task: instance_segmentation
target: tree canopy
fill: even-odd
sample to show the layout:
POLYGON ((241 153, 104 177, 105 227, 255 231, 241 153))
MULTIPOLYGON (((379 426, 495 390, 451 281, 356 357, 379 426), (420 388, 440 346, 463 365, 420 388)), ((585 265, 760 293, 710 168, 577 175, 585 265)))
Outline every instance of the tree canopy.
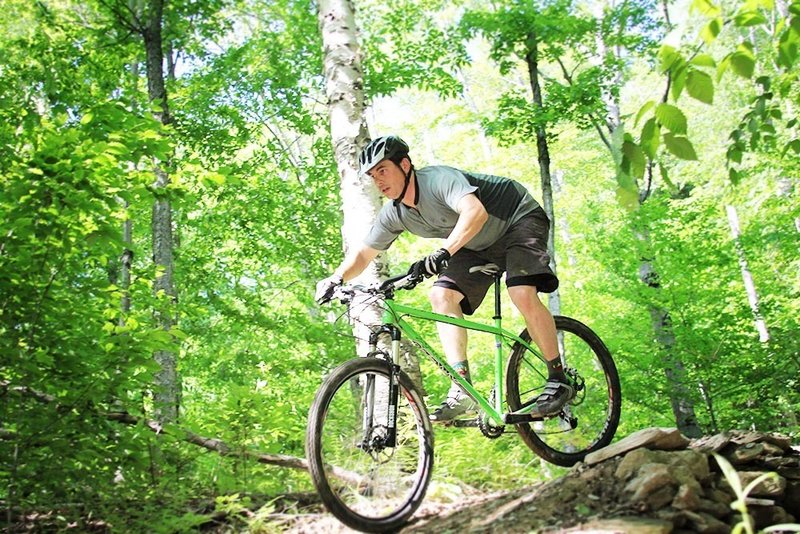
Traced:
MULTIPOLYGON (((342 309, 318 307, 313 300, 314 282, 330 274, 342 257, 343 194, 332 140, 317 3, 301 0, 5 0, 0 25, 0 477, 6 527, 22 526, 32 512, 55 512, 36 528, 59 529, 101 521, 120 531, 187 531, 217 512, 312 489, 301 463, 307 415, 313 394, 328 371, 355 354, 353 335, 342 309), (175 419, 159 417, 158 376, 165 368, 162 352, 173 355, 175 419), (153 50, 161 52, 163 91, 154 91, 153 50), (169 262, 158 255, 158 244, 169 247, 169 262), (161 285, 169 270, 174 291, 161 285), (161 45, 151 48, 157 26, 161 45)), ((541 200, 536 132, 547 128, 562 312, 589 324, 605 340, 620 370, 624 401, 620 437, 647 426, 680 426, 671 407, 686 400, 702 433, 747 428, 798 436, 800 356, 800 140, 798 136, 800 0, 538 1, 403 0, 395 3, 354 0, 366 109, 369 135, 398 134, 410 144, 414 165, 441 164, 514 178, 541 200), (535 49, 542 101, 533 98, 528 60, 535 49), (668 377, 676 364, 681 368, 678 390, 668 377)), ((436 483, 440 497, 458 495, 460 485, 486 490, 553 477, 559 470, 541 463, 514 436, 488 442, 470 429, 437 429, 436 483)), ((439 244, 404 234, 387 254, 387 264, 397 272, 439 244)), ((476 335, 469 343, 477 387, 490 390, 493 340, 476 335)), ((448 388, 447 378, 423 360, 424 383, 433 404, 448 388)), ((427 308, 425 288, 402 295, 403 300, 427 308)), ((522 329, 522 319, 505 303, 510 329, 522 329)), ((493 311, 484 306, 476 317, 490 322, 493 311)))

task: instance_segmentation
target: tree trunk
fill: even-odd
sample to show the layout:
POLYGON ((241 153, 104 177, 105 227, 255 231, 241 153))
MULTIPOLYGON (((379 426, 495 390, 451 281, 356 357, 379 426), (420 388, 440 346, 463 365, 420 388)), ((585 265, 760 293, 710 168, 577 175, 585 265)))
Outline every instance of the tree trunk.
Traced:
MULTIPOLYGON (((550 267, 557 276, 557 269, 555 253, 555 233, 556 221, 554 213, 554 209, 550 163, 550 158, 545 125, 538 125, 536 129, 538 158, 541 182, 543 208, 550 220, 548 240, 548 253, 550 257, 550 267)), ((538 57, 538 43, 534 34, 529 36, 528 53, 526 57, 534 104, 538 110, 543 110, 543 100, 539 80, 538 57)), ((560 301, 560 292, 556 290, 548 295, 549 299, 549 309, 553 315, 559 315, 561 310, 560 301)))
MULTIPOLYGON (((358 155, 369 139, 365 112, 361 55, 355 19, 355 9, 352 0, 321 0, 318 4, 318 20, 323 43, 323 64, 329 110, 332 144, 339 174, 343 217, 342 237, 345 254, 361 245, 365 236, 382 205, 378 190, 370 180, 362 180, 358 173, 358 155)), ((369 326, 379 324, 382 318, 380 307, 373 304, 368 305, 357 299, 350 305, 357 345, 357 353, 364 357, 368 351, 369 326)), ((358 278, 357 283, 364 284, 375 283, 386 277, 388 269, 384 254, 380 254, 358 278)), ((410 375, 420 377, 417 358, 403 358, 411 361, 410 375)))
MULTIPOLYGON (((174 307, 177 297, 173 274, 174 268, 173 253, 172 210, 167 190, 170 181, 170 177, 159 161, 154 162, 156 178, 154 185, 155 197, 152 216, 152 235, 153 257, 156 270, 154 293, 165 300, 155 314, 159 327, 168 332, 175 324, 174 307)), ((166 91, 163 67, 162 21, 163 17, 163 0, 150 0, 147 11, 148 18, 143 33, 145 45, 148 89, 149 100, 157 105, 156 117, 165 125, 171 122, 166 91)), ((158 421, 162 423, 177 421, 180 401, 180 382, 177 373, 177 361, 175 352, 164 350, 154 352, 154 357, 161 369, 155 376, 154 399, 155 414, 158 421)))
POLYGON ((754 317, 756 329, 759 335, 760 342, 764 343, 769 341, 769 335, 765 321, 759 310, 759 300, 755 285, 750 271, 748 265, 744 249, 740 240, 740 229, 737 211, 733 205, 727 205, 726 209, 731 232, 739 262, 744 285, 750 307, 754 317))
MULTIPOLYGON (((477 116, 479 116, 480 112, 474 98, 472 96, 469 81, 462 69, 456 69, 455 76, 461 84, 463 88, 461 95, 469 110, 477 116)), ((484 156, 486 160, 490 160, 492 156, 492 151, 484 129, 478 121, 476 121, 475 125, 477 132, 480 141, 484 156)))
MULTIPOLYGON (((697 422, 693 401, 691 397, 685 367, 675 347, 675 339, 669 312, 656 304, 650 304, 648 308, 650 313, 652 326, 656 340, 661 349, 658 354, 662 359, 662 364, 666 378, 671 405, 677 428, 686 436, 691 438, 700 437, 703 433, 697 422)), ((659 277, 652 264, 652 260, 642 258, 639 270, 639 277, 641 281, 653 289, 660 290, 659 277)), ((649 239, 646 233, 637 233, 637 237, 648 245, 649 239)))
MULTIPOLYGON (((675 338, 673 333, 669 311, 656 304, 650 303, 648 307, 651 318, 651 324, 663 358, 663 367, 667 383, 670 400, 677 427, 687 437, 696 437, 703 434, 698 424, 683 362, 675 348, 675 338)), ((621 125, 620 104, 611 92, 603 92, 607 115, 604 122, 609 133, 613 133, 621 125)), ((639 279, 651 288, 660 290, 659 277, 654 267, 652 258, 642 258, 639 268, 639 279)), ((618 166, 619 161, 615 154, 614 149, 604 130, 595 124, 601 139, 611 152, 618 166)), ((643 243, 645 250, 649 249, 649 236, 646 231, 634 229, 635 236, 643 243)), ((650 194, 649 178, 638 195, 640 205, 644 203, 650 194)), ((598 32, 596 39, 599 54, 606 54, 609 50, 602 36, 598 32)), ((668 2, 664 1, 661 6, 667 27, 671 27, 668 9, 668 2)), ((622 56, 623 50, 617 46, 613 51, 618 59, 622 56)), ((595 16, 602 17, 602 5, 600 11, 596 11, 595 16)), ((653 172, 651 167, 647 173, 653 172)), ((618 72, 617 79, 622 75, 618 72)), ((602 63, 602 56, 598 61, 602 63)))

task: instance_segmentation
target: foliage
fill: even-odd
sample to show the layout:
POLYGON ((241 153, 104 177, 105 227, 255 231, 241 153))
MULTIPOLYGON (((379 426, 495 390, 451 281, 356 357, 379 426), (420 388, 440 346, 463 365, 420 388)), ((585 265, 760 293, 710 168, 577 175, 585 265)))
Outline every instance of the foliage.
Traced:
MULTIPOLYGON (((730 463, 723 457, 718 454, 714 453, 714 457, 721 469, 729 485, 734 491, 736 499, 730 506, 742 515, 742 520, 734 527, 733 532, 739 533, 743 531, 749 534, 754 534, 752 520, 748 512, 747 507, 746 500, 749 494, 760 484, 767 480, 777 478, 777 474, 773 472, 765 473, 751 481, 747 486, 743 488, 738 474, 730 463)), ((763 532, 777 532, 781 531, 800 532, 800 524, 781 524, 768 527, 763 532)))
MULTIPOLYGON (((176 350, 183 383, 180 428, 224 441, 234 449, 302 456, 307 407, 324 374, 354 353, 349 325, 312 303, 314 281, 328 274, 341 257, 339 194, 329 135, 315 6, 303 0, 167 2, 165 31, 171 125, 162 126, 149 108, 141 37, 126 26, 128 2, 6 1, 0 27, 0 397, 0 500, 12 511, 54 510, 89 530, 89 518, 101 518, 118 531, 171 531, 195 528, 214 511, 236 515, 252 502, 311 489, 306 473, 219 455, 145 429, 107 420, 107 412, 150 413, 155 349, 176 350), (150 215, 156 194, 168 195, 174 209, 179 328, 166 333, 154 327, 153 312, 167 301, 153 294, 150 215), (152 159, 166 162, 172 181, 163 193, 153 189, 152 159), (133 251, 130 286, 123 277, 121 253, 133 251)), ((537 194, 532 133, 542 124, 552 133, 558 264, 564 313, 590 324, 608 344, 621 371, 625 403, 619 436, 647 427, 674 424, 648 308, 655 303, 671 310, 676 349, 683 356, 702 428, 708 433, 745 426, 797 436, 800 296, 796 145, 797 5, 781 16, 768 1, 719 6, 698 0, 687 21, 689 34, 702 36, 694 47, 674 42, 655 55, 653 45, 666 31, 651 2, 634 2, 592 13, 567 0, 486 4, 404 0, 401 4, 359 3, 366 81, 375 129, 399 132, 413 145, 415 164, 440 163, 513 177, 537 194), (726 203, 740 209, 742 245, 772 340, 759 343, 724 211, 726 203), (543 109, 532 107, 523 65, 534 34, 544 79, 543 109), (615 161, 600 139, 609 95, 619 98, 623 126, 614 133, 615 161), (660 277, 660 291, 641 283, 637 274, 642 258, 652 258, 660 277), (596 55, 598 35, 608 49, 621 46, 627 53, 596 55), (639 209, 627 212, 617 201, 620 188, 639 209), (633 235, 646 224, 650 240, 644 243, 633 235), (648 202, 640 205, 637 188, 647 185, 648 202), (663 71, 671 78, 668 96, 663 95, 663 71), (748 179, 732 188, 729 176, 748 179), (721 173, 727 164, 739 175, 721 173)), ((514 487, 558 474, 532 455, 512 432, 489 443, 470 430, 437 430, 437 494, 454 499, 465 491, 514 487)), ((469 341, 477 387, 490 388, 493 340, 476 334, 469 341)), ((391 265, 402 266, 433 245, 404 235, 388 254, 391 265)), ((449 385, 430 363, 422 362, 429 404, 436 403, 449 385)), ((522 329, 521 321, 506 301, 504 315, 510 329, 522 329)), ((401 297, 424 308, 427 292, 422 288, 401 297)), ((477 316, 491 321, 492 310, 485 306, 477 316)))
MULTIPOLYGON (((737 184, 745 171, 741 167, 744 153, 758 150, 770 151, 779 148, 782 155, 800 154, 800 142, 797 138, 798 119, 795 111, 800 95, 797 90, 798 68, 796 62, 800 45, 800 3, 793 1, 787 7, 786 13, 780 13, 773 0, 750 0, 738 2, 736 6, 724 3, 717 5, 709 0, 694 0, 691 7, 708 20, 698 31, 698 42, 691 45, 688 51, 664 43, 659 52, 659 68, 668 78, 669 90, 656 110, 667 105, 667 95, 677 102, 684 90, 693 98, 707 104, 713 104, 715 81, 719 82, 729 69, 741 78, 754 81, 759 91, 750 97, 750 102, 739 123, 731 132, 727 156, 730 180, 737 184), (717 59, 702 50, 725 38, 723 56, 717 59), (765 54, 757 53, 756 47, 766 50, 765 54)), ((650 160, 656 159, 660 125, 671 132, 663 132, 664 145, 669 152, 681 159, 698 159, 684 128, 674 129, 681 110, 671 105, 669 114, 654 117, 644 123, 638 142, 650 160)), ((655 102, 650 100, 639 111, 637 119, 648 115, 655 102)))

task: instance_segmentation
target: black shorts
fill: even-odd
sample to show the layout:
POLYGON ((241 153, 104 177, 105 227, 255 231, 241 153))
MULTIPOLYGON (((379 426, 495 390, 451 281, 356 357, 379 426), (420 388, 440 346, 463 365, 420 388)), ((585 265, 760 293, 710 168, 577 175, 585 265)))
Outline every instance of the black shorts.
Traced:
POLYGON ((547 250, 547 245, 550 222, 542 208, 538 208, 514 223, 500 239, 488 248, 480 251, 461 249, 450 259, 448 267, 433 285, 456 290, 466 296, 461 302, 462 311, 470 316, 480 305, 493 281, 493 277, 480 272, 469 273, 470 268, 488 263, 496 263, 506 274, 506 287, 521 286, 535 286, 538 292, 549 293, 558 289, 559 281, 549 266, 550 260, 547 250))

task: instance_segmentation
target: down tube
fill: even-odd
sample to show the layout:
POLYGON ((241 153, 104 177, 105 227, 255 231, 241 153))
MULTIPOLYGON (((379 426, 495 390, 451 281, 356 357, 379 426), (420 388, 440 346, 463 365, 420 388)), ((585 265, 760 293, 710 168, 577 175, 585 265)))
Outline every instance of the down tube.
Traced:
POLYGON ((446 373, 451 380, 459 384, 479 405, 482 410, 489 415, 495 424, 500 425, 504 424, 500 410, 490 405, 486 398, 482 395, 470 384, 463 379, 447 362, 443 360, 433 348, 406 322, 400 318, 396 318, 397 324, 406 335, 415 343, 423 349, 426 353, 441 370, 446 373))

